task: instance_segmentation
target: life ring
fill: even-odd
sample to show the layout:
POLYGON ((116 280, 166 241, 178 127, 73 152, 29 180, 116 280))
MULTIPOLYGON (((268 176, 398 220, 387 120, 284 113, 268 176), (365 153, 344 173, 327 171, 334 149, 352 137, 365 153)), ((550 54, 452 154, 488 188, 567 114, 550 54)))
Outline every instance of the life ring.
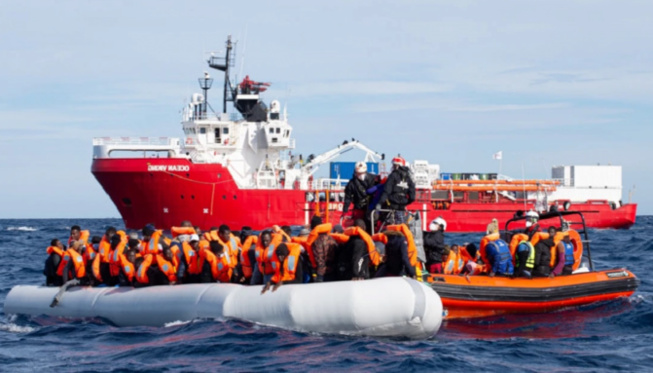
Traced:
POLYGON ((193 139, 191 138, 186 138, 185 143, 187 145, 192 145, 193 143, 193 139))

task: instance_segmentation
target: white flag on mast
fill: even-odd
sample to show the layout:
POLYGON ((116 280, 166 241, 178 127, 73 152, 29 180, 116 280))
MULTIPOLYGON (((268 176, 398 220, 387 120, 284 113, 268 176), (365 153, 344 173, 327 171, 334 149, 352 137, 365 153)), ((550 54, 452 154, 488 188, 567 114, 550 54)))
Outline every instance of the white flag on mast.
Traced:
POLYGON ((493 154, 493 159, 496 160, 502 160, 502 151, 500 151, 498 152, 493 154))

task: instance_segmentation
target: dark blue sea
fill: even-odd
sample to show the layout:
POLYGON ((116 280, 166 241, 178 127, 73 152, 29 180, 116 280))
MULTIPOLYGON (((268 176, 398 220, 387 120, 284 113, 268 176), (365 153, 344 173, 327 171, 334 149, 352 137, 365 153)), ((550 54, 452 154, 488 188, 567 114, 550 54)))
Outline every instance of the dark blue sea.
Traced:
MULTIPOLYGON (((185 371, 191 372, 224 371, 230 372, 303 371, 372 371, 404 372, 419 371, 476 372, 550 372, 653 371, 653 288, 650 275, 653 266, 653 216, 642 216, 631 230, 590 231, 592 254, 596 269, 627 267, 641 279, 641 286, 630 299, 545 314, 503 316, 463 322, 445 322, 436 336, 424 341, 348 337, 299 333, 232 320, 199 320, 162 327, 115 327, 99 320, 69 321, 43 317, 35 318, 8 316, 0 311, 0 372, 60 372, 185 371)), ((0 305, 13 286, 20 284, 41 284, 45 249, 52 238, 66 239, 71 225, 78 224, 99 236, 109 224, 122 228, 122 221, 117 219, 33 219, 29 220, 0 220, 0 305)), ((480 239, 480 235, 447 234, 447 243, 461 243, 480 239)))

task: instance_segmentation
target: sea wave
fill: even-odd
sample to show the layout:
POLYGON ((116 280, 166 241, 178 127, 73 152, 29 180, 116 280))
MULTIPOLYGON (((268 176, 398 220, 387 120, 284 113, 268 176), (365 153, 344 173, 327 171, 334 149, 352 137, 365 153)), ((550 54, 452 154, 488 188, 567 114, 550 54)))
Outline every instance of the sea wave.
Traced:
POLYGON ((7 231, 24 231, 29 232, 36 231, 39 229, 37 228, 36 228, 28 226, 19 226, 17 227, 11 226, 6 228, 7 231))

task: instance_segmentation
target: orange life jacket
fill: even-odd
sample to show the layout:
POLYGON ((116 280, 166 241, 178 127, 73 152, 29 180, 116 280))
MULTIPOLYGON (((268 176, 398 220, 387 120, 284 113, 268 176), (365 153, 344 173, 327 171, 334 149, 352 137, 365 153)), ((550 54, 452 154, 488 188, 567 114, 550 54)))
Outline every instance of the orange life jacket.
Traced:
POLYGON ((176 259, 177 258, 173 257, 172 261, 169 261, 164 258, 163 255, 157 255, 156 260, 160 270, 167 276, 169 281, 174 282, 172 281, 177 281, 177 276, 176 276, 178 264, 176 259))
MULTIPOLYGON (((357 226, 353 226, 346 229, 345 234, 349 236, 358 236, 363 239, 366 244, 368 252, 370 259, 370 263, 375 266, 379 265, 381 262, 381 258, 380 254, 376 250, 376 248, 372 239, 366 231, 357 226)), ((417 252, 415 249, 415 257, 417 252)), ((410 257, 410 251, 409 254, 410 257)))
POLYGON ((74 267, 72 275, 74 275, 69 278, 75 278, 79 279, 83 278, 86 274, 85 264, 84 261, 83 256, 73 249, 66 250, 62 259, 61 263, 65 265, 63 267, 61 273, 63 276, 63 270, 68 263, 71 259, 74 267))
POLYGON ((136 274, 135 268, 133 263, 129 262, 124 255, 120 255, 120 260, 122 273, 123 273, 129 282, 132 282, 136 274))
POLYGON ((343 244, 349 241, 350 236, 344 233, 327 233, 339 244, 343 244))
MULTIPOLYGON (((198 254, 188 242, 182 242, 181 254, 183 255, 187 265, 187 272, 192 275, 201 274, 201 268, 199 265, 199 258, 198 254)), ((177 245, 172 246, 177 248, 177 245)))
POLYGON ((515 253, 521 241, 529 241, 528 235, 524 233, 517 233, 512 236, 509 246, 513 262, 514 265, 515 261, 515 253))
POLYGON ((262 247, 262 241, 260 235, 256 245, 256 258, 258 267, 261 274, 273 274, 274 272, 269 261, 270 261, 274 252, 275 247, 281 242, 281 235, 272 235, 272 237, 269 247, 262 247))
POLYGON ((412 233, 409 228, 406 224, 401 224, 399 225, 390 225, 386 227, 387 230, 401 232, 406 238, 408 245, 408 255, 411 265, 415 267, 418 265, 417 250, 412 233))
POLYGON ((445 261, 443 270, 444 274, 459 274, 462 270, 465 264, 465 261, 461 250, 458 254, 451 250, 446 261, 445 261))
POLYGON ((170 229, 172 237, 175 238, 180 235, 189 235, 196 234, 195 228, 191 227, 178 227, 174 226, 170 229))
POLYGON ((388 240, 387 236, 385 234, 381 233, 377 233, 372 236, 372 240, 375 241, 380 242, 384 244, 387 244, 388 240))
POLYGON ((240 254, 240 260, 243 276, 248 279, 252 277, 253 271, 253 265, 250 260, 249 254, 250 250, 256 250, 256 244, 258 241, 258 237, 255 235, 249 235, 246 239, 242 247, 240 254))
POLYGON ((92 273, 95 278, 100 282, 103 282, 100 269, 101 260, 101 256, 100 255, 96 255, 92 263, 92 273))
POLYGON ((211 269, 212 277, 214 281, 218 281, 224 283, 229 283, 233 272, 227 261, 227 255, 223 251, 223 255, 221 257, 217 257, 214 253, 207 249, 201 251, 200 257, 202 262, 207 261, 211 269))
POLYGON ((161 239, 162 231, 157 229, 152 235, 148 241, 141 241, 141 254, 144 256, 149 254, 158 255, 159 253, 159 240, 161 239))
POLYGON ((123 254, 126 246, 126 242, 122 241, 116 246, 116 248, 110 252, 110 276, 115 277, 119 275, 121 267, 120 258, 123 254))
POLYGON ((98 254, 101 258, 101 262, 105 263, 109 263, 110 261, 110 243, 107 239, 105 234, 100 242, 98 246, 98 254))
POLYGON ((65 251, 56 246, 48 246, 46 250, 47 254, 50 255, 53 253, 55 253, 61 257, 63 257, 65 251))
POLYGON ((286 243, 289 250, 289 253, 283 263, 283 275, 281 272, 281 265, 279 260, 275 253, 272 263, 274 270, 274 274, 271 280, 274 283, 294 281, 297 268, 300 263, 301 249, 301 245, 296 243, 286 243))
MULTIPOLYGON (((88 239, 90 235, 90 231, 88 230, 83 230, 81 231, 80 232, 80 236, 79 240, 83 241, 84 244, 88 243, 88 239)), ((72 237, 69 237, 67 245, 70 246, 73 240, 72 237)))
POLYGON ((307 245, 312 247, 313 244, 320 234, 325 233, 330 233, 332 229, 332 224, 330 223, 325 223, 318 225, 312 229, 307 238, 307 245))
POLYGON ((486 252, 486 247, 488 243, 495 241, 499 239, 500 239, 500 235, 497 231, 497 233, 492 233, 485 236, 481 239, 479 247, 479 253, 480 257, 485 265, 489 263, 486 252))
POLYGON ((285 242, 292 242, 292 240, 290 236, 278 226, 275 225, 273 228, 273 232, 282 236, 282 243, 284 238, 285 240, 285 242))

